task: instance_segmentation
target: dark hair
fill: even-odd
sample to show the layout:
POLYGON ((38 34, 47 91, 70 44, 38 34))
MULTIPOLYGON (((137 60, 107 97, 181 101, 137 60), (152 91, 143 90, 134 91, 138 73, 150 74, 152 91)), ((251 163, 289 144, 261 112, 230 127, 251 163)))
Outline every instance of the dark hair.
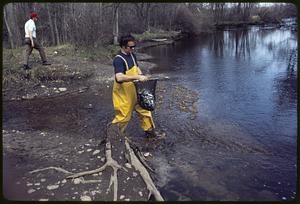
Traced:
POLYGON ((128 34, 130 35, 125 35, 120 37, 119 41, 119 45, 120 47, 125 46, 127 46, 128 42, 131 41, 135 41, 135 39, 132 35, 128 34))

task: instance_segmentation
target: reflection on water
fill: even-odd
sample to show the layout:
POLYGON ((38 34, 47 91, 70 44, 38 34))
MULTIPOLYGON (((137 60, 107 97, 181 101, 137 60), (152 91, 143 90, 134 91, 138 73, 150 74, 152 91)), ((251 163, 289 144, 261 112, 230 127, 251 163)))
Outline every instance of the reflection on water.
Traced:
MULTIPOLYGON (((172 78, 170 83, 180 84, 198 92, 200 97, 197 103, 197 120, 190 121, 180 112, 174 114, 182 115, 180 121, 159 121, 165 124, 171 136, 164 147, 160 150, 159 155, 167 160, 178 159, 167 168, 178 171, 175 176, 161 184, 165 194, 174 199, 180 197, 185 200, 285 200, 294 198, 296 189, 297 103, 297 33, 288 29, 270 28, 266 29, 254 26, 246 29, 219 31, 212 34, 204 34, 195 39, 188 39, 169 46, 154 47, 145 51, 155 57, 154 62, 159 65, 152 73, 164 73, 172 78), (174 178, 179 189, 174 188, 174 178), (184 193, 180 193, 180 188, 184 188, 184 193), (174 177, 181 175, 179 180, 174 177), (189 162, 192 157, 194 162, 189 162), (197 196, 192 192, 197 192, 197 196)), ((161 166, 157 169, 163 175, 167 175, 161 166)), ((174 118, 171 112, 169 117, 174 118)))
POLYGON ((278 77, 276 80, 275 86, 276 90, 276 94, 273 98, 278 98, 276 102, 277 102, 278 107, 281 111, 285 111, 290 109, 294 109, 296 108, 297 98, 297 78, 296 73, 293 66, 288 65, 288 67, 285 75, 278 77))
MULTIPOLYGON (((256 27, 252 27, 250 30, 243 29, 232 31, 221 31, 214 33, 208 42, 210 50, 213 50, 214 55, 218 58, 224 56, 224 52, 228 52, 225 55, 233 56, 238 59, 241 58, 250 58, 253 51, 261 48, 265 49, 269 52, 273 52, 277 57, 285 57, 290 54, 294 55, 296 54, 295 45, 290 45, 295 43, 296 39, 296 36, 291 34, 288 30, 284 32, 280 30, 274 29, 273 31, 267 30, 269 31, 262 30, 256 27)), ((262 53, 266 51, 258 50, 262 53)))
POLYGON ((239 29, 241 30, 229 31, 220 31, 214 34, 209 44, 211 50, 212 49, 213 50, 216 57, 223 57, 225 52, 229 51, 229 53, 226 53, 231 56, 235 56, 237 58, 246 57, 250 57, 251 51, 251 49, 254 49, 257 43, 257 34, 254 34, 255 30, 253 28, 249 33, 249 30, 243 29, 239 29))

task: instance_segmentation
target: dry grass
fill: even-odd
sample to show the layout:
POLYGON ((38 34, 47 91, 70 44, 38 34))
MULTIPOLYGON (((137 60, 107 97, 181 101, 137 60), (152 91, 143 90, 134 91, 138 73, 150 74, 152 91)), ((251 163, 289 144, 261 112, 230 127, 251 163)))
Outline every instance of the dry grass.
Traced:
POLYGON ((104 59, 108 60, 111 53, 110 49, 101 48, 97 49, 89 49, 91 50, 76 48, 69 44, 62 45, 53 47, 46 47, 46 54, 49 59, 52 59, 56 62, 49 66, 42 66, 41 64, 40 57, 38 51, 34 50, 33 51, 30 57, 30 62, 32 69, 29 71, 23 71, 23 58, 24 46, 16 49, 3 49, 2 80, 2 86, 4 89, 10 86, 14 86, 16 84, 21 85, 21 84, 29 81, 35 83, 47 81, 64 80, 78 79, 82 79, 90 77, 92 73, 88 69, 80 70, 78 66, 71 67, 64 64, 64 62, 72 62, 75 57, 79 62, 89 60, 99 60, 104 59), (60 63, 60 59, 61 60, 65 61, 60 63))
POLYGON ((168 31, 158 30, 157 32, 153 32, 145 31, 144 33, 140 34, 131 34, 137 39, 135 40, 142 41, 154 39, 163 38, 168 38, 166 39, 172 38, 179 34, 181 32, 175 31, 168 31))

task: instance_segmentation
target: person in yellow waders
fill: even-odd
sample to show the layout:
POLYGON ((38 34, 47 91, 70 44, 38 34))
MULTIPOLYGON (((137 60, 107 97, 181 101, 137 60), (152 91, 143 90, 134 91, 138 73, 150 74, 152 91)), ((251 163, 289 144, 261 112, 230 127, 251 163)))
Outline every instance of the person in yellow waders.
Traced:
POLYGON ((147 137, 156 137, 156 131, 154 131, 155 126, 153 121, 151 112, 140 107, 140 106, 137 102, 137 98, 136 91, 133 80, 145 81, 149 78, 147 76, 143 75, 137 64, 136 57, 133 52, 135 45, 135 41, 134 37, 130 35, 126 35, 121 37, 119 43, 121 48, 120 52, 116 55, 113 61, 115 72, 115 77, 112 96, 115 116, 112 122, 113 124, 117 124, 122 132, 125 130, 132 116, 132 111, 135 110, 138 114, 140 120, 140 124, 142 128, 145 132, 147 137))

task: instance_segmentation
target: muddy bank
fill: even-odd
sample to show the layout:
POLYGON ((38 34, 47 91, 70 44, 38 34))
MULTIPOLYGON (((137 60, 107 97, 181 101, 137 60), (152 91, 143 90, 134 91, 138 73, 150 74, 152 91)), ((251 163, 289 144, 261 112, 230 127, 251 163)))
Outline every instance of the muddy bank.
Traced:
MULTIPOLYGON (((63 57, 55 56, 52 66, 44 67, 33 61, 34 68, 28 72, 17 72, 21 83, 8 84, 3 91, 3 136, 4 196, 9 200, 105 200, 111 200, 112 192, 108 191, 110 170, 84 178, 93 181, 88 183, 81 180, 67 180, 64 172, 60 168, 73 173, 99 168, 105 163, 104 142, 106 126, 114 116, 111 97, 113 78, 113 67, 107 62, 83 60, 83 61, 73 58, 67 60, 63 57), (51 167, 40 172, 31 173, 33 170, 51 167)), ((134 180, 128 182, 132 187, 123 189, 118 200, 147 200, 147 190, 142 188, 138 184, 144 182, 136 175, 134 180), (136 191, 135 196, 129 191, 136 191)), ((136 116, 134 116, 131 130, 135 130, 133 135, 130 131, 126 133, 147 153, 149 149, 142 131, 139 127, 136 116)), ((138 53, 139 64, 144 73, 148 73, 154 64, 143 60, 152 58, 144 54, 138 53)), ((163 100, 161 95, 157 102, 159 108, 163 100)), ((158 87, 158 92, 164 91, 168 88, 158 87)), ((156 145, 160 145, 159 141, 156 145)))
MULTIPOLYGON (((100 167, 105 163, 104 150, 105 126, 113 117, 113 109, 111 101, 111 86, 92 86, 83 93, 77 93, 46 99, 37 98, 30 100, 5 102, 3 112, 3 158, 5 171, 4 190, 5 197, 12 200, 81 200, 89 198, 93 200, 110 200, 112 193, 106 191, 109 184, 110 171, 87 177, 85 181, 93 179, 93 183, 85 183, 80 180, 65 180, 65 173, 51 169, 32 174, 31 171, 48 167, 61 168, 74 173, 79 171, 92 170, 100 167)), ((150 141, 143 137, 143 132, 140 128, 138 118, 135 112, 125 134, 145 153, 149 153, 148 161, 157 173, 151 174, 163 197, 167 200, 199 200, 199 196, 204 200, 240 200, 240 195, 229 189, 236 188, 239 179, 238 175, 240 170, 248 171, 251 166, 253 174, 260 173, 250 161, 255 161, 257 155, 265 155, 263 161, 256 161, 257 166, 263 164, 267 168, 271 168, 271 163, 268 159, 269 151, 257 141, 250 138, 238 127, 225 121, 206 121, 197 116, 198 108, 196 102, 202 97, 198 93, 170 80, 168 81, 159 81, 157 85, 157 107, 153 113, 156 126, 167 133, 166 139, 159 141, 150 141), (200 170, 193 167, 195 163, 202 164, 200 170), (223 134, 231 133, 231 138, 223 138, 223 134), (178 195, 178 184, 182 190, 178 195), (190 197, 190 191, 194 192, 194 197, 190 197), (233 176, 232 172, 236 172, 237 176, 233 176), (229 187, 223 182, 230 183, 229 187), (222 175, 226 176, 225 182, 222 175), (200 183, 194 183, 201 179, 200 183), (183 153, 186 157, 182 158, 183 153), (241 154, 246 160, 242 159, 241 154)), ((118 200, 147 200, 146 189, 131 188, 139 197, 131 197, 125 192, 119 196, 118 200)), ((257 189, 255 198, 262 200, 273 200, 277 198, 270 190, 257 189)), ((255 186, 262 181, 258 180, 248 181, 246 174, 241 180, 255 186)), ((251 200, 254 192, 243 195, 251 200)), ((250 189, 246 187, 242 189, 246 192, 250 189)))
MULTIPOLYGON (((20 49, 15 52, 9 51, 3 55, 3 78, 2 83, 3 87, 2 91, 3 97, 3 101, 22 100, 28 100, 36 98, 58 97, 67 94, 77 92, 81 92, 91 86, 109 86, 113 80, 113 73, 112 58, 101 56, 92 60, 77 53, 82 51, 74 51, 72 47, 64 46, 59 47, 54 47, 47 49, 47 55, 53 65, 49 66, 42 66, 39 61, 39 57, 34 51, 31 57, 29 63, 32 69, 25 72, 22 68, 22 50, 20 49)), ((142 69, 145 74, 149 74, 151 69, 157 65, 148 61, 152 57, 143 53, 143 49, 154 46, 164 45, 173 43, 183 37, 178 36, 175 38, 169 38, 163 41, 144 40, 137 43, 138 47, 136 52, 140 68, 142 69)))
MULTIPOLYGON (((53 167, 62 168, 71 172, 76 172, 95 169, 103 165, 105 161, 103 140, 105 136, 105 128, 107 124, 113 117, 113 109, 111 101, 111 86, 101 87, 91 86, 87 91, 46 99, 38 98, 30 100, 5 102, 3 112, 3 144, 4 150, 3 155, 5 180, 4 181, 4 194, 6 198, 13 200, 81 200, 87 196, 93 200, 110 200, 112 195, 105 190, 109 185, 109 171, 87 177, 86 180, 94 180, 94 183, 82 183, 78 180, 65 180, 65 174, 54 169, 50 169, 32 174, 31 171, 47 167, 53 167), (13 189, 21 189, 16 191, 13 189)), ((143 132, 138 125, 138 119, 135 114, 126 134, 144 151, 154 155, 154 149, 162 145, 163 141, 149 143, 143 136, 143 132)), ((164 117, 164 110, 168 103, 164 94, 169 88, 174 96, 186 92, 183 87, 169 86, 163 82, 158 85, 157 94, 157 109, 154 113, 156 123, 159 128, 164 128, 164 123, 159 121, 158 116, 164 117)), ((147 200, 147 189, 129 188, 137 192, 138 197, 129 197, 133 193, 124 192, 119 200, 147 200)), ((187 114, 193 114, 178 100, 174 107, 185 110, 187 114)), ((193 95, 186 95, 182 98, 193 98, 193 95)), ((134 186, 141 181, 135 180, 134 186)), ((154 158, 150 157, 150 161, 154 158)))

